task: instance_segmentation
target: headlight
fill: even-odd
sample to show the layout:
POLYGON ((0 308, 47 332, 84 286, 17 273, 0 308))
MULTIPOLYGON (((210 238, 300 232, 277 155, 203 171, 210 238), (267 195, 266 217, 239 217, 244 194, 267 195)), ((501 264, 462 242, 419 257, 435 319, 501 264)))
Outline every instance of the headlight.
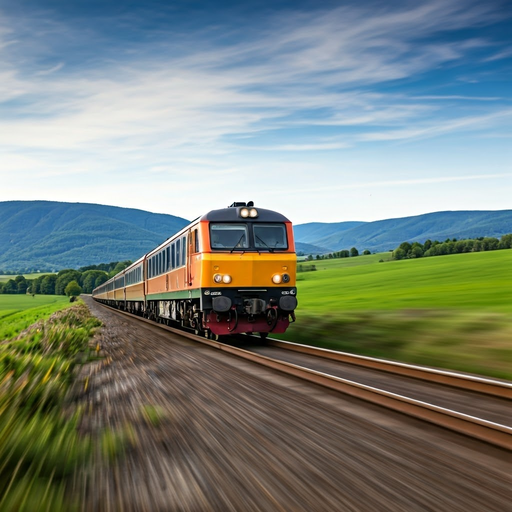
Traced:
POLYGON ((231 282, 232 279, 231 276, 226 274, 222 277, 222 281, 226 284, 232 283, 231 282))
POLYGON ((215 274, 213 277, 214 282, 219 283, 223 282, 222 281, 222 276, 219 274, 215 274))
POLYGON ((250 213, 248 209, 246 208, 242 208, 240 211, 240 216, 244 218, 245 218, 249 217, 250 213))
POLYGON ((289 283, 290 281, 290 277, 287 273, 283 274, 282 278, 284 283, 289 283))
POLYGON ((274 284, 278 284, 281 283, 282 278, 280 274, 275 274, 272 278, 272 280, 274 284))
POLYGON ((258 217, 258 211, 255 209, 251 209, 249 212, 249 214, 251 218, 255 218, 258 217))

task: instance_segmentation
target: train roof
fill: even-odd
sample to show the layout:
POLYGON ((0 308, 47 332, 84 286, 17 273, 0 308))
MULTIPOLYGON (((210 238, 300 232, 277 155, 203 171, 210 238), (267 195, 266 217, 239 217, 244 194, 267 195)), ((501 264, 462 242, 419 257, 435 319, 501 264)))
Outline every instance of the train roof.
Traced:
POLYGON ((286 217, 279 213, 271 210, 254 207, 250 202, 247 206, 245 203, 233 203, 231 207, 211 211, 207 213, 200 218, 200 221, 217 222, 238 222, 246 220, 250 220, 252 222, 291 222, 286 217), (245 209, 250 211, 255 209, 257 212, 257 217, 243 217, 240 212, 245 209))

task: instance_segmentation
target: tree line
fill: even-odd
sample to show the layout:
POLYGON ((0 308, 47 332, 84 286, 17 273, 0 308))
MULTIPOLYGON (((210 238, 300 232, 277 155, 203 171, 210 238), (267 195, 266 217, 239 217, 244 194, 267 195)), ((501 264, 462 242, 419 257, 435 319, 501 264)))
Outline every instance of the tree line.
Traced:
POLYGON ((78 270, 72 269, 64 269, 55 274, 41 275, 34 279, 26 279, 23 275, 19 275, 14 278, 0 284, 0 293, 5 294, 26 294, 61 295, 76 296, 82 293, 91 293, 93 289, 99 286, 118 273, 130 265, 132 261, 124 261, 83 267, 78 270))
MULTIPOLYGON (((319 260, 332 259, 354 257, 359 256, 359 250, 355 247, 353 247, 349 250, 343 250, 326 254, 321 254, 323 255, 317 254, 315 258, 311 253, 307 258, 307 261, 313 261, 314 259, 319 260)), ((363 255, 368 255, 372 252, 368 250, 363 250, 363 255)))
POLYGON ((500 239, 493 237, 483 237, 472 239, 457 240, 456 238, 451 239, 447 239, 443 242, 427 240, 422 244, 418 242, 403 242, 397 248, 392 251, 392 259, 396 260, 454 254, 473 252, 488 251, 512 248, 512 234, 505 234, 500 239))

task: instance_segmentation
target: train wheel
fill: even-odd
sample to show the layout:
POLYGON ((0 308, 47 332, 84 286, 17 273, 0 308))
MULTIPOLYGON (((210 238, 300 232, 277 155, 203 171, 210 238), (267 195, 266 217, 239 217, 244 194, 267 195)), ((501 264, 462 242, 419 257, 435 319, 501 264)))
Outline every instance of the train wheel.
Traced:
POLYGON ((218 334, 214 334, 212 331, 208 330, 206 331, 205 332, 205 337, 208 339, 215 341, 219 341, 220 337, 218 334))

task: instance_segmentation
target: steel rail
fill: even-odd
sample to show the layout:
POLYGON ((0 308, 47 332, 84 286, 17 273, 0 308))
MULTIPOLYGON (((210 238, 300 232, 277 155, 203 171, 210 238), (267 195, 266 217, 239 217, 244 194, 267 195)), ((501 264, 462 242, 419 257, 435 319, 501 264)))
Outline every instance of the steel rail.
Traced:
POLYGON ((437 383, 506 399, 512 399, 512 383, 504 381, 432 368, 422 367, 404 363, 351 354, 343 352, 268 338, 267 343, 280 348, 363 367, 374 369, 425 381, 437 383))
POLYGON ((178 335, 232 354, 262 365, 319 385, 428 422, 507 450, 512 451, 512 427, 503 425, 417 400, 345 379, 283 361, 277 360, 217 341, 204 338, 191 333, 149 320, 102 304, 113 311, 144 322, 154 327, 158 327, 178 335))

